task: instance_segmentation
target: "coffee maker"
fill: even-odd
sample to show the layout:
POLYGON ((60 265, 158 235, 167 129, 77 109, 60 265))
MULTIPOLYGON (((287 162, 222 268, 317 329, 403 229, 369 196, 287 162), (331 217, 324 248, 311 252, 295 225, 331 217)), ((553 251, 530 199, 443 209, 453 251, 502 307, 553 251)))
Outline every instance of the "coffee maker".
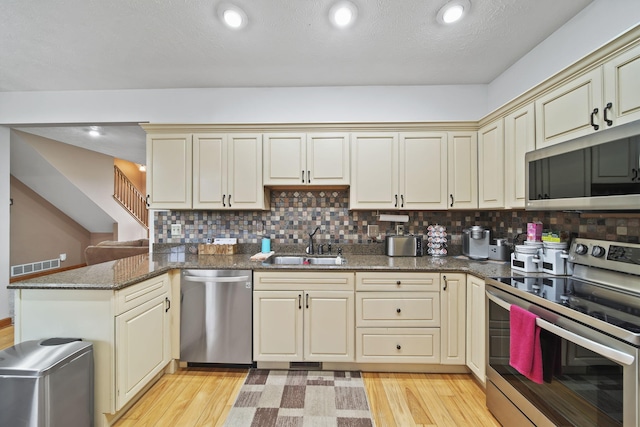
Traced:
POLYGON ((462 253, 471 259, 478 260, 485 260, 489 258, 490 238, 491 231, 480 226, 474 226, 463 230, 462 241, 462 253))

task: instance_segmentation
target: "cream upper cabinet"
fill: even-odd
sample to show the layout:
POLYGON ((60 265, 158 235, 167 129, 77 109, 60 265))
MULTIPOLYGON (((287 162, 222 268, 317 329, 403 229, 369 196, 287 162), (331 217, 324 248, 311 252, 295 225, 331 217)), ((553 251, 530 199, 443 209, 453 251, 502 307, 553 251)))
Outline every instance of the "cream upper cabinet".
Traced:
POLYGON ((147 202, 152 209, 189 209, 192 205, 192 134, 148 134, 146 138, 147 152, 147 202))
POLYGON ((622 53, 605 63, 603 67, 604 75, 604 105, 603 107, 606 111, 606 119, 611 121, 611 124, 607 123, 603 114, 604 127, 614 126, 630 122, 640 118, 640 44, 631 49, 622 53))
POLYGON ((526 196, 525 179, 526 172, 525 155, 526 153, 535 149, 535 134, 534 105, 531 103, 504 117, 504 134, 505 156, 504 160, 505 182, 505 208, 524 208, 526 196))
POLYGON ((415 133, 400 133, 399 138, 399 186, 398 191, 400 199, 399 204, 400 209, 418 210, 433 209, 447 209, 447 132, 417 132, 415 133))
POLYGON ((466 360, 467 366, 480 381, 484 384, 486 380, 485 376, 486 370, 485 340, 486 334, 485 330, 486 326, 485 291, 485 281, 471 275, 467 275, 467 283, 466 296, 467 300, 466 313, 466 353, 467 355, 466 360))
POLYGON ((354 273, 313 273, 291 272, 282 273, 264 272, 254 272, 253 318, 254 330, 254 360, 259 361, 296 361, 349 362, 354 360, 354 273))
POLYGON ((478 208, 504 208, 504 140, 503 119, 499 119, 481 128, 478 132, 478 208))
POLYGON ((578 77, 542 96, 535 101, 536 132, 536 149, 542 148, 594 132, 600 129, 600 121, 603 116, 602 75, 602 68, 597 68, 578 77))
POLYGON ((466 285, 466 274, 456 273, 449 273, 445 274, 441 274, 441 289, 440 293, 441 313, 441 353, 440 360, 442 364, 455 365, 465 365, 466 361, 466 285))
POLYGON ((149 191, 149 201, 151 209, 265 209, 269 202, 262 185, 262 134, 201 134, 155 134, 147 135, 147 187, 149 191))
POLYGON ((397 209, 399 205, 398 196, 398 133, 373 132, 371 133, 352 133, 351 138, 351 172, 350 209, 397 209))
POLYGON ((350 166, 349 133, 332 133, 300 133, 264 134, 264 175, 263 180, 264 185, 349 185, 350 179, 350 166))
POLYGON ((405 210, 428 209, 446 209, 447 191, 447 134, 443 132, 409 132, 400 134, 390 133, 353 134, 352 147, 352 177, 350 199, 350 209, 396 209, 405 210))
POLYGON ((449 209, 478 209, 478 187, 477 183, 478 163, 478 157, 477 136, 476 132, 448 132, 448 177, 447 181, 448 193, 447 205, 449 209))

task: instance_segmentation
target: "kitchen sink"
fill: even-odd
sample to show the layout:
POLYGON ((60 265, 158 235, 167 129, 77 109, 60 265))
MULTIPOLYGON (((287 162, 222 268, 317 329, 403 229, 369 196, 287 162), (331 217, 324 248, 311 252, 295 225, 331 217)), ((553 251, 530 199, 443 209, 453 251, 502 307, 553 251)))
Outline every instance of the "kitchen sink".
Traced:
POLYGON ((316 257, 308 256, 286 256, 283 255, 279 256, 272 256, 264 262, 268 264, 281 265, 334 265, 347 263, 345 257, 340 257, 340 262, 337 264, 338 257, 326 256, 320 256, 316 257))

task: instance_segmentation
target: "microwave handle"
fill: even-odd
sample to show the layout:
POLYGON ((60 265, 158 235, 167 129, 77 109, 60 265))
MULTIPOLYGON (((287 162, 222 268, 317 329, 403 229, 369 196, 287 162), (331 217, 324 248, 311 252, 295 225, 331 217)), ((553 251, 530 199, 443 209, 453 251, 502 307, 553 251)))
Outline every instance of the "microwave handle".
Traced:
MULTIPOLYGON (((572 332, 566 330, 538 317, 536 320, 536 325, 546 330, 579 346, 583 347, 623 365, 629 366, 634 363, 635 357, 631 355, 606 346, 578 335, 572 332)), ((487 290, 486 292, 487 298, 498 305, 505 310, 510 311, 511 304, 501 299, 487 290)))

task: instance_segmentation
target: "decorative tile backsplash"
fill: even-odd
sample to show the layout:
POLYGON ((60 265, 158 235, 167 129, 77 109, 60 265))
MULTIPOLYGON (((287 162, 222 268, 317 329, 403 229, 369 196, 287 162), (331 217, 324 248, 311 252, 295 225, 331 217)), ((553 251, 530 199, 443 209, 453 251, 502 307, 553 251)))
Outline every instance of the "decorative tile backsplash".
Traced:
MULTIPOLYGON (((367 234, 367 225, 378 224, 381 235, 395 234, 395 223, 379 221, 376 216, 380 213, 399 213, 395 211, 349 211, 349 190, 331 191, 317 191, 295 190, 289 191, 271 190, 271 210, 264 211, 155 211, 155 243, 192 243, 205 242, 207 238, 224 237, 236 237, 241 243, 257 243, 265 235, 275 243, 288 244, 304 244, 308 238, 307 234, 319 226, 320 230, 314 238, 318 241, 351 244, 371 242, 371 238, 367 234), (183 236, 171 237, 171 223, 180 223, 183 227, 183 236)), ((445 226, 450 237, 450 244, 461 245, 462 230, 473 225, 479 225, 492 229, 494 237, 505 237, 512 241, 515 235, 526 231, 527 222, 541 221, 545 228, 573 233, 582 237, 640 243, 640 217, 636 214, 581 214, 576 212, 504 210, 489 211, 477 210, 459 211, 407 211, 399 212, 409 215, 409 222, 405 224, 405 233, 426 235, 427 225, 440 224, 445 226)))

